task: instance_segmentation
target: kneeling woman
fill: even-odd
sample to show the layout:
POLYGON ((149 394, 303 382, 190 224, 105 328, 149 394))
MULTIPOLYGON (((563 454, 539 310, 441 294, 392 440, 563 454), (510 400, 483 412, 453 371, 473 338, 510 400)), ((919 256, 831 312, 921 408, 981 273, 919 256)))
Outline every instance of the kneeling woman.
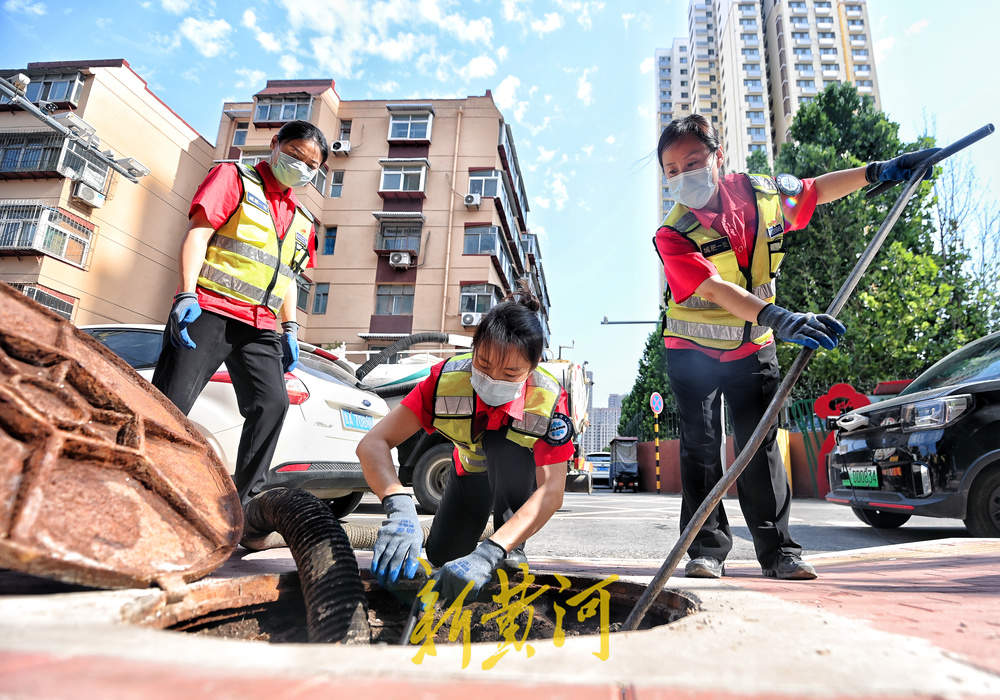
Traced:
POLYGON ((365 436, 356 450, 368 484, 383 503, 387 518, 378 532, 371 571, 385 584, 416 575, 423 538, 413 499, 405 493, 393 466, 390 450, 420 430, 439 432, 455 445, 456 475, 449 480, 426 542, 427 559, 441 570, 436 575, 440 602, 447 605, 472 581, 467 600, 473 600, 511 553, 542 527, 562 504, 568 460, 573 457, 572 430, 566 407, 566 393, 552 376, 538 367, 545 339, 538 316, 539 302, 523 285, 519 292, 484 315, 473 338, 472 351, 433 366, 429 376, 365 436), (477 542, 492 512, 495 531, 491 538, 477 542))

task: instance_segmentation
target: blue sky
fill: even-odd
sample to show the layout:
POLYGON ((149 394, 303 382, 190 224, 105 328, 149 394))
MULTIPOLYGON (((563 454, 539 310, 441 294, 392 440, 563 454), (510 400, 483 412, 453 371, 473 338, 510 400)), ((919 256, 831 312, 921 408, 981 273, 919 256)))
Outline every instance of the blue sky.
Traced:
MULTIPOLYGON (((563 354, 595 368, 595 405, 603 405, 608 394, 629 391, 649 326, 599 325, 605 314, 612 320, 652 320, 657 308, 656 256, 650 241, 657 224, 653 52, 687 31, 687 0, 623 3, 570 0, 381 0, 252 0, 242 3, 194 0, 152 0, 130 3, 93 1, 86 4, 40 0, 3 0, 0 6, 0 66, 14 68, 35 61, 124 57, 170 106, 211 141, 215 139, 222 100, 247 99, 270 78, 333 78, 343 99, 465 96, 490 90, 513 128, 531 205, 528 225, 540 235, 552 301, 553 346, 576 344, 563 354)), ((933 123, 939 141, 950 141, 989 121, 1000 121, 1000 94, 993 68, 1000 3, 966 0, 953 4, 921 0, 868 0, 883 107, 902 127, 904 138, 912 138, 933 123)), ((1000 136, 993 136, 969 154, 982 179, 982 196, 996 199, 1000 182, 1000 136)))

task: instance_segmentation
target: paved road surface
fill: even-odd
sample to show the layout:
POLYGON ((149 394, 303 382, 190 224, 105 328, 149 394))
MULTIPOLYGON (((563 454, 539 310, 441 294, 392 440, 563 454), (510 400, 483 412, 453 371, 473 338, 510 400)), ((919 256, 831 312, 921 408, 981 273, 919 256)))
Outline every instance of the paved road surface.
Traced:
MULTIPOLYGON (((679 536, 680 497, 676 495, 615 493, 605 488, 596 488, 593 494, 566 494, 563 506, 543 529, 530 540, 527 554, 560 557, 663 559, 679 536)), ((804 554, 841 551, 935 539, 968 536, 961 520, 915 517, 897 530, 877 530, 859 521, 847 507, 809 499, 797 499, 792 503, 791 520, 793 537, 804 547, 804 554)), ((754 559, 753 548, 737 499, 724 499, 724 504, 735 538, 731 559, 754 559)), ((381 507, 373 495, 367 494, 358 510, 347 520, 372 524, 382 519, 381 507)), ((431 516, 422 514, 421 520, 429 523, 431 516)))

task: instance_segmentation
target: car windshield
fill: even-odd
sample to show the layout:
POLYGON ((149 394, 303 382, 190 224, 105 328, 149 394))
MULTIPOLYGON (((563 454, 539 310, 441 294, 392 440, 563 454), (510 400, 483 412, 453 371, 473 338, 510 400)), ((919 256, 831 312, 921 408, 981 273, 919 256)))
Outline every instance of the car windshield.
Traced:
POLYGON ((119 329, 82 329, 87 333, 106 346, 124 360, 135 369, 146 369, 155 367, 161 351, 162 343, 162 332, 157 330, 119 329))
POLYGON ((961 348, 938 362, 908 385, 900 395, 907 395, 926 390, 957 384, 1000 379, 1000 333, 995 333, 961 348))
POLYGON ((343 371, 341 371, 330 361, 313 353, 303 350, 299 356, 299 369, 304 372, 311 375, 346 386, 354 387, 354 385, 345 380, 343 371))
POLYGON ((599 454, 592 454, 588 455, 586 459, 593 463, 610 463, 611 459, 609 453, 603 453, 599 454))

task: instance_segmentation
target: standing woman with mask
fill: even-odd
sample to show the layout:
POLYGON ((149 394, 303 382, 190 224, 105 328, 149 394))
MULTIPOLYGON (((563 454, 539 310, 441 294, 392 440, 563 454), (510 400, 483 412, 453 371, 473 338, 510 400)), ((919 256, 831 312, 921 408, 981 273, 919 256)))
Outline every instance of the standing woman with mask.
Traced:
POLYGON ((404 491, 393 466, 390 450, 421 429, 429 433, 438 431, 455 445, 456 474, 449 480, 426 542, 427 559, 441 570, 436 575, 440 603, 448 605, 471 581, 470 602, 502 563, 511 566, 525 561, 521 545, 547 522, 561 505, 565 486, 566 462, 574 456, 573 427, 567 416, 566 392, 551 375, 537 367, 544 347, 544 335, 538 316, 539 302, 522 282, 519 292, 484 315, 475 333, 471 353, 456 356, 431 368, 430 375, 364 437, 356 450, 369 485, 382 502, 387 516, 375 544, 372 569, 384 585, 416 575, 423 538, 413 499, 404 491), (495 533, 479 544, 478 540, 492 512, 495 533))
POLYGON ((262 485, 276 446, 288 404, 283 375, 297 365, 296 274, 315 263, 315 235, 312 216, 298 202, 290 188, 309 183, 329 154, 326 139, 318 128, 304 120, 287 122, 272 139, 272 156, 252 168, 243 164, 222 163, 211 171, 196 192, 189 211, 190 226, 182 245, 179 268, 180 284, 169 315, 162 348, 152 381, 186 415, 214 372, 225 362, 245 421, 237 455, 234 480, 243 503, 262 485))
MULTIPOLYGON (((835 347, 846 328, 828 314, 797 313, 775 305, 775 276, 785 254, 784 234, 806 227, 817 204, 831 202, 874 182, 909 179, 912 169, 936 148, 905 154, 891 160, 802 180, 790 175, 720 174, 724 154, 716 131, 702 115, 691 115, 669 123, 660 136, 657 153, 672 198, 676 201, 653 240, 662 263, 670 293, 664 324, 668 379, 677 401, 679 415, 682 504, 680 526, 682 531, 722 474, 720 396, 724 394, 734 422, 737 452, 744 446, 766 410, 781 381, 773 339, 828 349, 835 347)), ((800 558, 801 549, 789 533, 790 492, 773 427, 737 483, 740 504, 764 575, 785 579, 815 579, 815 569, 800 558)), ((723 574, 723 562, 732 547, 732 536, 722 503, 710 515, 688 550, 687 577, 717 578, 723 574)))

